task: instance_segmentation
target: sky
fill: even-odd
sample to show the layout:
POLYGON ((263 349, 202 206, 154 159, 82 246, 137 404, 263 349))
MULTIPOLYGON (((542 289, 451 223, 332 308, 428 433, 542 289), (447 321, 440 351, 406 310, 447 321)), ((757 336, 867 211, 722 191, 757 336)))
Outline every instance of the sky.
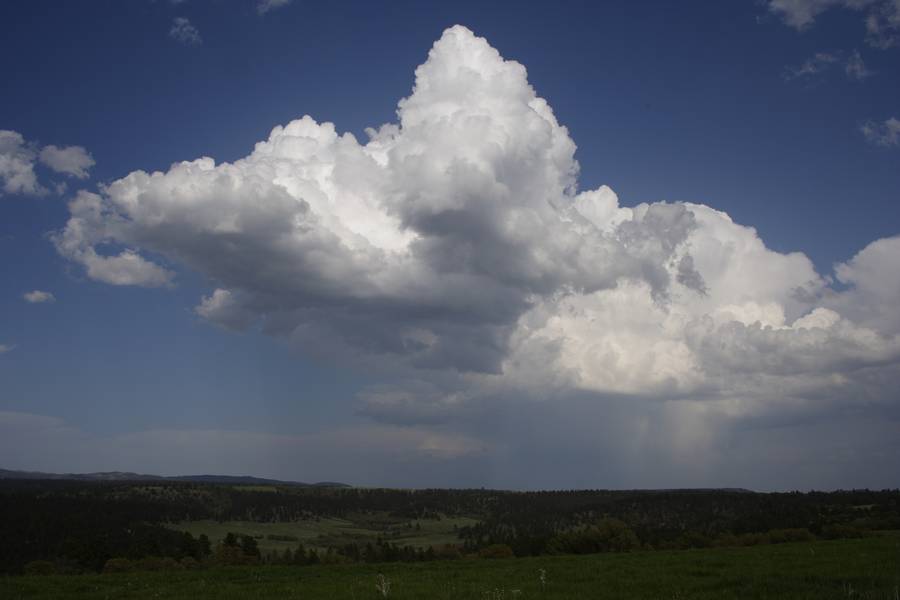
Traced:
POLYGON ((900 14, 898 0, 741 0, 726 3, 608 2, 525 3, 309 2, 302 0, 151 0, 66 2, 37 0, 0 4, 0 61, 7 83, 0 97, 0 468, 65 472, 118 470, 173 475, 211 473, 403 487, 586 488, 742 487, 766 490, 900 487, 900 14))

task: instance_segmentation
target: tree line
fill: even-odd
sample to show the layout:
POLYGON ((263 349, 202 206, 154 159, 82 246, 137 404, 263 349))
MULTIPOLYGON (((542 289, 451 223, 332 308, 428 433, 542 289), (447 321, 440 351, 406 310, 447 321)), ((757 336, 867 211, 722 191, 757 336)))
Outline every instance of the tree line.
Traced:
POLYGON ((488 490, 412 490, 280 487, 264 490, 241 486, 174 482, 159 483, 40 481, 0 481, 0 530, 5 536, 0 548, 0 573, 19 573, 29 564, 37 570, 87 571, 169 568, 193 568, 207 564, 288 564, 300 566, 325 562, 370 562, 436 560, 472 556, 487 558, 564 553, 602 552, 754 544, 864 535, 875 530, 900 529, 900 490, 854 490, 830 492, 757 493, 732 490, 612 491, 586 490, 519 492, 488 490), (280 522, 368 514, 387 514, 397 519, 438 519, 453 515, 476 518, 477 524, 459 528, 457 543, 438 547, 399 546, 383 539, 324 547, 299 545, 281 553, 261 552, 254 537, 233 535, 218 541, 172 529, 172 523, 202 519, 280 522))

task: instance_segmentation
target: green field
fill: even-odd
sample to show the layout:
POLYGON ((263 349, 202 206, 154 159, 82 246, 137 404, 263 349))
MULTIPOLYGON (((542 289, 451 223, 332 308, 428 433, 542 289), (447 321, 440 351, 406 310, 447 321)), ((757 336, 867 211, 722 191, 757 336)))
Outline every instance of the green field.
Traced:
POLYGON ((467 560, 420 563, 363 564, 305 567, 239 567, 192 571, 101 575, 8 577, 0 581, 0 597, 9 600, 29 598, 63 598, 106 599, 129 598, 238 599, 249 598, 362 600, 384 598, 374 587, 380 572, 390 581, 389 599, 477 599, 481 600, 542 599, 774 599, 873 599, 896 600, 900 595, 900 537, 892 535, 864 539, 717 549, 491 560, 467 560), (540 572, 545 571, 545 584, 541 585, 540 572))
POLYGON ((264 554, 273 550, 280 552, 287 548, 294 549, 300 542, 307 547, 327 548, 355 542, 363 545, 379 538, 401 546, 407 545, 423 548, 460 542, 453 528, 476 524, 477 520, 465 517, 433 519, 397 519, 382 513, 370 513, 350 515, 346 518, 313 518, 290 522, 230 521, 220 522, 209 520, 181 522, 168 526, 173 529, 187 531, 196 536, 206 534, 214 546, 230 532, 240 535, 249 535, 257 539, 260 549, 264 554), (285 541, 268 539, 270 535, 295 537, 298 541, 285 541))

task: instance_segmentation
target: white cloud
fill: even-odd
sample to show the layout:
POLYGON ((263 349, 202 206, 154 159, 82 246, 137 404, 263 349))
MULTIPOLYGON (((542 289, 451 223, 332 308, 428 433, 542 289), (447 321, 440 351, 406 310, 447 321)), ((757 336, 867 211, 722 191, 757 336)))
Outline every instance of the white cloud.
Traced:
MULTIPOLYGON (((50 144, 39 150, 39 146, 33 142, 29 142, 18 132, 0 129, 0 193, 44 196, 49 190, 39 182, 35 169, 38 160, 53 171, 83 179, 88 178, 88 171, 96 162, 82 146, 72 146, 61 148, 50 144)), ((51 187, 61 195, 68 188, 64 182, 51 182, 51 187)))
POLYGON ((89 175, 88 171, 95 163, 93 158, 82 146, 72 146, 60 148, 54 145, 48 145, 42 149, 39 156, 41 162, 57 172, 85 180, 89 175))
POLYGON ((12 351, 15 347, 14 345, 4 344, 0 344, 0 354, 6 353, 12 351))
POLYGON ((257 10, 259 14, 264 14, 272 10, 286 6, 290 4, 292 0, 259 0, 257 6, 257 10))
POLYGON ((169 285, 173 277, 171 272, 143 258, 131 249, 125 248, 116 253, 105 255, 97 252, 97 247, 103 244, 117 241, 113 232, 118 224, 118 219, 113 215, 104 212, 101 196, 81 190, 69 204, 69 208, 71 216, 63 232, 54 236, 53 240, 60 254, 84 266, 89 278, 114 285, 135 285, 149 287, 156 287, 169 285))
POLYGON ((56 298, 52 293, 38 290, 34 290, 23 294, 23 299, 29 303, 50 303, 55 302, 56 298))
POLYGON ((41 195, 46 193, 46 189, 39 184, 34 170, 34 163, 36 156, 36 152, 32 145, 26 143, 22 135, 17 132, 8 130, 0 130, 0 180, 3 192, 7 194, 20 194, 41 195))
MULTIPOLYGON (((174 273, 150 260, 165 260, 206 276, 216 287, 195 309, 198 316, 232 329, 254 327, 289 339, 306 352, 381 369, 391 381, 362 393, 359 412, 383 422, 438 428, 470 440, 491 440, 491 459, 515 472, 513 455, 532 456, 540 444, 553 456, 600 456, 646 466, 647 472, 691 474, 697 484, 729 469, 719 460, 725 433, 790 415, 798 420, 850 410, 887 411, 898 409, 894 391, 900 383, 900 330, 894 308, 900 298, 897 237, 876 241, 837 269, 838 288, 802 254, 769 250, 754 229, 733 222, 729 215, 700 204, 659 202, 624 208, 608 187, 578 193, 575 145, 546 102, 534 93, 522 65, 508 60, 464 27, 448 28, 416 72, 414 92, 398 104, 398 121, 370 130, 366 144, 308 116, 277 128, 244 159, 217 165, 210 157, 174 164, 166 173, 136 171, 93 194, 82 191, 70 205, 71 219, 53 238, 61 254, 84 265, 90 278, 117 284, 167 285, 174 273), (549 437, 529 449, 542 418, 556 427, 567 448, 554 449, 549 437), (711 458, 699 466, 693 458, 700 453, 711 458)), ((433 443, 434 450, 453 453, 456 443, 433 443)), ((620 480, 633 482, 623 465, 620 480)))
POLYGON ((867 33, 867 42, 871 45, 882 49, 886 49, 896 46, 900 41, 900 0, 885 0, 882 4, 867 14, 865 21, 867 33))
POLYGON ((202 41, 199 31, 190 21, 187 17, 175 17, 169 32, 169 36, 179 42, 186 45, 193 46, 200 45, 202 41))
POLYGON ((848 78, 860 81, 869 77, 874 74, 865 64, 859 52, 856 50, 848 56, 844 63, 844 72, 848 78))
POLYGON ((894 46, 900 41, 900 0, 768 0, 767 4, 769 11, 781 17, 786 24, 799 30, 804 30, 812 26, 819 15, 829 10, 837 8, 863 12, 867 43, 872 46, 884 49, 894 46))
POLYGON ((882 122, 867 121, 861 125, 860 129, 867 141, 875 145, 887 147, 900 145, 900 120, 894 117, 891 117, 882 122))
POLYGON ((795 67, 789 66, 785 69, 784 77, 789 80, 799 78, 817 75, 828 69, 839 60, 835 54, 820 52, 800 65, 795 67))
POLYGON ((788 25, 798 29, 804 29, 813 24, 816 18, 822 13, 833 8, 845 8, 855 10, 861 10, 882 0, 769 0, 768 7, 770 11, 779 15, 788 25))
POLYGON ((795 79, 812 80, 836 66, 841 68, 847 78, 852 80, 861 81, 869 77, 873 74, 866 66, 859 52, 855 51, 847 55, 840 51, 832 53, 819 52, 798 66, 789 66, 784 69, 784 78, 789 81, 795 79))

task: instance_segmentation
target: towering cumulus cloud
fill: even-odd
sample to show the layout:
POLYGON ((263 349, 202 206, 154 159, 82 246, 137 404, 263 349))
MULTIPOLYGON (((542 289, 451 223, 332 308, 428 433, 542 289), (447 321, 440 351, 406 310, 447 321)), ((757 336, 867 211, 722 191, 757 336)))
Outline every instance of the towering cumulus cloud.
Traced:
POLYGON ((529 85, 523 65, 503 59, 486 41, 460 25, 446 30, 417 71, 413 94, 399 102, 397 122, 369 130, 366 144, 308 116, 277 128, 244 159, 217 165, 211 157, 175 164, 166 172, 135 171, 95 194, 83 192, 70 203, 71 218, 54 239, 60 253, 85 267, 90 278, 117 285, 172 286, 181 267, 206 276, 215 287, 195 308, 199 316, 232 329, 256 328, 290 338, 309 352, 324 352, 384 369, 392 382, 361 394, 362 411, 380 420, 477 431, 497 408, 515 403, 543 414, 549 399, 595 416, 593 447, 610 446, 624 422, 652 434, 654 446, 692 450, 711 442, 709 427, 729 427, 781 411, 838 410, 846 404, 890 406, 898 378, 900 321, 892 308, 900 297, 900 237, 877 241, 837 269, 838 289, 801 254, 780 254, 767 249, 754 230, 705 205, 665 202, 621 208, 612 189, 578 192, 575 145, 548 105, 529 85))

